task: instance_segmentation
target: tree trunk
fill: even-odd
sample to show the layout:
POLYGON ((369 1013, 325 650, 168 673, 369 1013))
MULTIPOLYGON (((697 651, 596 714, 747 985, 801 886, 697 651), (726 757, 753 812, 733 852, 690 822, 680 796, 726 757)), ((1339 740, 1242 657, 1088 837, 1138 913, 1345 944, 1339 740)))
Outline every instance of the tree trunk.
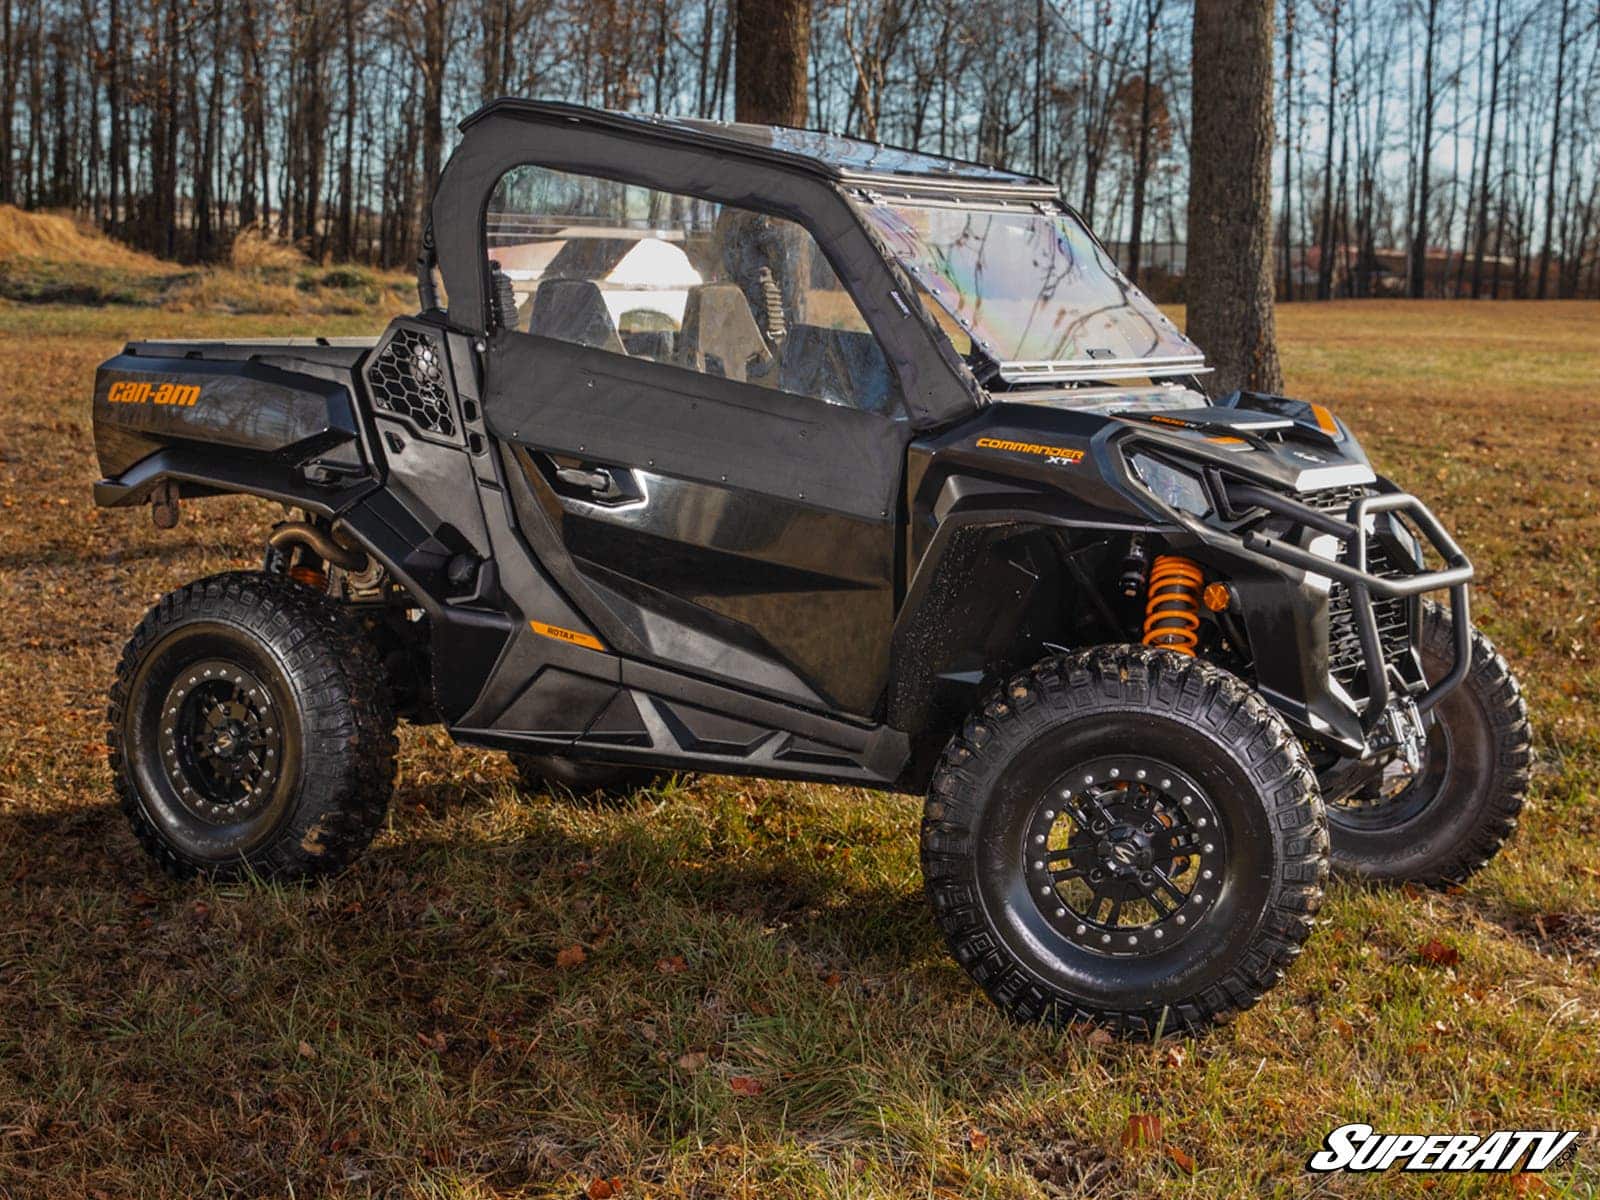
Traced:
POLYGON ((1319 240, 1319 265, 1317 287, 1317 299, 1324 300, 1331 299, 1334 253, 1333 201, 1336 124, 1336 104, 1339 80, 1339 22, 1341 10, 1340 0, 1334 0, 1330 15, 1332 25, 1329 90, 1326 111, 1326 149, 1323 174, 1323 188, 1319 240))
POLYGON ((1542 300, 1547 296, 1547 280, 1552 254, 1552 236, 1555 218, 1556 187, 1561 137, 1561 124, 1564 96, 1564 81, 1570 0, 1562 0, 1558 40, 1557 62, 1553 98, 1554 108, 1544 213, 1544 237, 1538 265, 1537 297, 1542 300))
POLYGON ((1488 212, 1491 165, 1501 72, 1500 39, 1502 0, 1495 0, 1492 38, 1489 51, 1491 66, 1490 98, 1481 174, 1474 262, 1472 274, 1471 293, 1473 299, 1478 299, 1481 293, 1488 229, 1488 212))
POLYGON ((1132 181, 1131 226, 1128 250, 1129 277, 1137 284, 1141 267, 1146 191, 1148 179, 1151 111, 1151 74, 1153 70, 1154 41, 1161 8, 1160 0, 1147 0, 1143 68, 1140 86, 1141 95, 1139 127, 1135 167, 1132 181))
MULTIPOLYGON (((0 14, 3 24, 0 28, 0 37, 3 41, 3 60, 0 64, 0 128, 0 203, 15 203, 13 181, 14 159, 13 125, 16 95, 13 0, 0 0, 3 7, 0 14)), ((112 0, 114 15, 116 0, 112 0)))
POLYGON ((1218 395, 1243 388, 1277 393, 1283 386, 1276 346, 1271 258, 1272 224, 1271 160, 1274 138, 1272 61, 1273 47, 1273 0, 1196 0, 1192 41, 1193 127, 1188 223, 1187 323, 1190 336, 1206 351, 1214 368, 1213 386, 1218 395))
POLYGON ((1437 20, 1437 0, 1428 0, 1426 11, 1421 144, 1418 150, 1418 175, 1417 200, 1413 230, 1409 285, 1409 295, 1418 300, 1424 296, 1427 273, 1427 250, 1430 192, 1430 169, 1434 115, 1434 60, 1437 20))
POLYGON ((807 78, 811 17, 811 0, 736 0, 735 116, 737 121, 763 124, 803 126, 807 119, 807 78))
POLYGON ((344 143, 339 165, 339 213, 338 218, 340 257, 347 260, 355 258, 353 174, 355 154, 355 118, 357 106, 357 42, 354 0, 343 0, 343 23, 345 88, 344 143))
POLYGON ((1282 276, 1283 297, 1287 302, 1294 299, 1294 279, 1292 233, 1293 198, 1292 193, 1292 157, 1294 138, 1293 114, 1295 5, 1294 0, 1286 0, 1284 21, 1285 67, 1283 86, 1285 125, 1283 133, 1283 197, 1281 259, 1279 266, 1282 276))

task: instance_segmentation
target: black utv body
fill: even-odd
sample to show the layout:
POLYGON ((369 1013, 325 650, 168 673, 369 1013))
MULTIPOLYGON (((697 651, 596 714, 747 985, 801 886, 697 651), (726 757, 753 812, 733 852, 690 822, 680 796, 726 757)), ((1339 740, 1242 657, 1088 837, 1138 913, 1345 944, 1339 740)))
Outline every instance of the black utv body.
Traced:
POLYGON ((158 525, 176 520, 181 499, 246 492, 288 505, 259 572, 212 577, 174 592, 144 618, 111 693, 112 770, 134 829, 170 871, 296 875, 340 868, 372 838, 389 797, 395 716, 442 723, 457 741, 511 751, 527 778, 614 791, 670 770, 740 773, 927 793, 922 857, 935 913, 960 961, 1005 1009, 1026 1018, 1094 1017, 1129 1031, 1197 1025, 1253 1003, 1299 949, 1332 864, 1372 878, 1452 881, 1483 864, 1514 826, 1529 763, 1527 723, 1515 681, 1467 617, 1471 565, 1423 504, 1375 473, 1350 431, 1321 405, 1262 394, 1206 395, 1204 357, 1130 282, 1049 184, 1003 171, 802 131, 623 115, 505 99, 470 117, 434 197, 419 278, 423 310, 369 341, 135 342, 99 369, 94 410, 102 505, 152 504, 158 525))

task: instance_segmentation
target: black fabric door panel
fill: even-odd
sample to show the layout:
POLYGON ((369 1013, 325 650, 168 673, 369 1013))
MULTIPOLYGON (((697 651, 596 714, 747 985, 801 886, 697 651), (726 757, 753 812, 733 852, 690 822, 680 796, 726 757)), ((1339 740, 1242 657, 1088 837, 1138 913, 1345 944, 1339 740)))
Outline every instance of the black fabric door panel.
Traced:
POLYGON ((747 383, 511 331, 497 336, 490 342, 484 410, 487 426, 497 436, 552 452, 652 470, 682 478, 802 499, 807 505, 877 520, 892 516, 904 452, 912 433, 908 423, 747 383))
POLYGON ((745 382, 509 331, 491 343, 484 406, 486 424, 496 436, 517 447, 516 465, 538 498, 538 510, 522 518, 549 522, 557 537, 544 539, 575 583, 570 596, 600 629, 605 614, 589 613, 582 594, 603 591, 613 605, 634 606, 619 618, 631 631, 632 653, 678 670, 789 698, 791 702, 871 717, 882 698, 896 597, 897 495, 910 424, 745 382), (558 490, 553 455, 626 474, 636 499, 608 505, 580 492, 558 490))

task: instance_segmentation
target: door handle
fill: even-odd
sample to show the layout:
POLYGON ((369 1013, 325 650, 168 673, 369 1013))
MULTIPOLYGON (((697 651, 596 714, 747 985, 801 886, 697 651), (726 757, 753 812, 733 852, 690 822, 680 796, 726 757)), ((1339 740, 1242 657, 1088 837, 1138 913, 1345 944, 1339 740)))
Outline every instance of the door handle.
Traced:
POLYGON ((603 491, 616 486, 608 472, 602 469, 588 470, 572 467, 559 467, 555 473, 558 479, 572 486, 581 487, 596 491, 603 491))
POLYGON ((622 499, 627 495, 618 485, 612 474, 605 468, 588 469, 573 467, 558 467, 555 472, 557 478, 563 482, 575 487, 586 489, 594 493, 596 500, 607 501, 622 499))

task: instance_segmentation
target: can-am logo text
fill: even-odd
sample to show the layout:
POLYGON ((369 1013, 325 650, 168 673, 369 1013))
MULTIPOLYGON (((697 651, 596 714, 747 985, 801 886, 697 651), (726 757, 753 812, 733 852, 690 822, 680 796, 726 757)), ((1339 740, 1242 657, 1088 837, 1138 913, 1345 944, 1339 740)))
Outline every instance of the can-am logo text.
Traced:
POLYGON ((1352 1171, 1359 1172, 1383 1171, 1395 1166, 1408 1171, 1478 1172, 1543 1171, 1563 1157, 1578 1136, 1577 1131, 1539 1130, 1496 1131, 1486 1136, 1467 1134, 1383 1134, 1364 1124, 1354 1123, 1340 1126, 1327 1135, 1322 1150, 1309 1157, 1307 1169, 1314 1172, 1352 1171))

